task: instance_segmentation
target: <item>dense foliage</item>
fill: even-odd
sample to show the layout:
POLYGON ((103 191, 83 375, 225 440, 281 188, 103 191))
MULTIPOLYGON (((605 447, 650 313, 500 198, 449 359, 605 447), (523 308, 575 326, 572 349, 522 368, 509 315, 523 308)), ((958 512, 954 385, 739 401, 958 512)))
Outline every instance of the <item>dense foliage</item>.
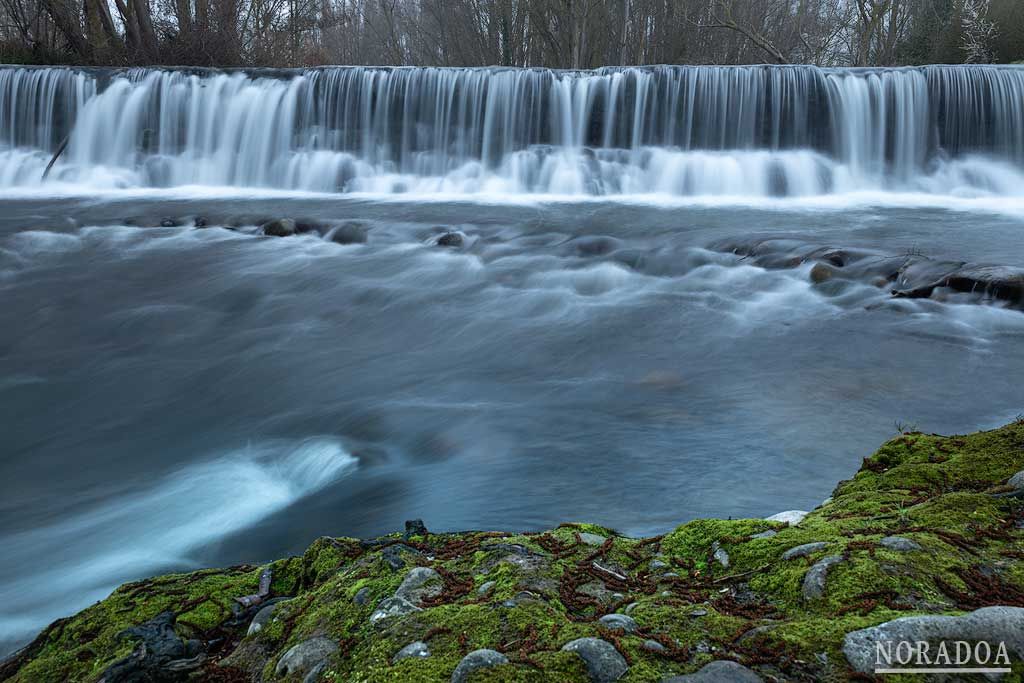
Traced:
POLYGON ((112 0, 0 0, 0 62, 142 65, 162 64, 307 66, 329 64, 472 66, 540 66, 579 69, 611 64, 700 63, 707 64, 768 63, 807 63, 823 65, 882 65, 1008 62, 1024 59, 1024 4, 1018 0, 112 0))

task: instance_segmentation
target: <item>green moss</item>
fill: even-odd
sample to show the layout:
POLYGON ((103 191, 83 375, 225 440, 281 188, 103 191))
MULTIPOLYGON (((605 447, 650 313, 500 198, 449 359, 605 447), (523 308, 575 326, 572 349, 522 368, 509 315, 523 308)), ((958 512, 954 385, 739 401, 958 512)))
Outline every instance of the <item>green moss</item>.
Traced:
MULTIPOLYGON (((481 647, 503 651, 512 663, 477 673, 473 681, 586 681, 582 660, 560 648, 575 637, 611 638, 632 663, 623 681, 648 681, 696 670, 709 661, 726 657, 750 663, 775 658, 765 673, 786 678, 842 680, 851 676, 840 648, 847 632, 913 613, 959 613, 956 594, 975 590, 963 580, 980 567, 997 574, 1008 591, 1024 589, 1024 568, 1020 562, 1022 501, 995 495, 1010 475, 1024 468, 1024 423, 962 437, 911 434, 898 436, 865 461, 857 475, 837 487, 830 502, 811 512, 797 527, 763 520, 696 520, 682 525, 659 539, 629 539, 601 526, 571 523, 541 534, 435 534, 408 541, 423 552, 397 551, 406 566, 395 572, 380 546, 364 547, 352 538, 318 538, 302 556, 271 563, 273 595, 291 595, 259 633, 245 638, 226 662, 270 683, 279 657, 297 642, 323 635, 340 643, 324 681, 446 681, 465 653, 481 647), (440 599, 407 616, 371 625, 369 616, 417 563, 436 568, 447 579, 440 599), (802 584, 810 565, 828 554, 845 558, 829 571, 824 598, 809 603, 802 598, 802 584), (629 604, 641 632, 615 637, 603 630, 596 617, 629 604), (392 662, 396 652, 414 640, 427 641, 433 656, 392 662), (920 550, 897 552, 879 545, 886 535, 905 536, 920 545, 920 550), (827 545, 804 558, 781 560, 785 550, 816 541, 827 545), (642 645, 650 637, 673 646, 667 656, 649 651, 642 645), (612 539, 600 547, 576 541, 583 532, 612 539), (712 557, 716 546, 730 555, 728 568, 712 557), (483 596, 477 590, 487 581, 495 586, 483 596), (764 539, 752 536, 771 530, 777 533, 764 539), (655 557, 667 567, 649 569, 655 557)), ((195 638, 220 626, 231 613, 233 598, 255 592, 260 568, 242 567, 160 577, 121 587, 107 599, 46 630, 10 681, 95 681, 108 665, 129 653, 132 646, 115 635, 168 609, 177 612, 180 635, 195 638)), ((391 534, 382 543, 400 540, 391 534)))

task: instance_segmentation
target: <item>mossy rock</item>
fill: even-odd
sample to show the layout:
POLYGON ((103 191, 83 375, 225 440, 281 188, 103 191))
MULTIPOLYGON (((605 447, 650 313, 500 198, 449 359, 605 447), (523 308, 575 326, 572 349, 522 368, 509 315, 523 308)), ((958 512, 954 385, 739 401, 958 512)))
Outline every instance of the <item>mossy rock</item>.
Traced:
MULTIPOLYGON (((321 681, 446 681, 467 652, 485 648, 502 652, 510 662, 472 674, 473 681, 587 681, 583 660, 560 648, 576 638, 595 637, 611 642, 630 665, 622 681, 657 681, 663 677, 694 672, 712 660, 728 659, 747 665, 768 680, 845 680, 855 677, 841 651, 845 634, 911 614, 961 614, 989 604, 1024 605, 1024 500, 1008 493, 1005 481, 1024 467, 1024 424, 1015 423, 996 430, 957 437, 902 433, 865 460, 858 474, 837 486, 832 499, 795 526, 758 519, 689 521, 660 538, 632 539, 595 525, 569 524, 541 533, 484 533, 430 534, 403 540, 398 534, 366 542, 345 538, 318 538, 302 556, 273 561, 270 597, 287 596, 260 631, 248 636, 235 598, 255 593, 262 568, 247 566, 164 576, 121 586, 107 599, 46 629, 32 645, 0 668, 1 679, 25 683, 68 681, 96 682, 111 664, 131 653, 133 643, 117 638, 121 631, 166 610, 175 612, 180 637, 216 642, 201 667, 181 675, 181 680, 275 681, 275 664, 288 649, 311 638, 327 637, 339 647, 326 661, 321 681), (406 574, 417 565, 433 567, 445 580, 441 595, 425 598, 403 615, 371 624, 370 617, 380 602, 392 596, 406 574), (826 556, 843 558, 829 569, 823 596, 806 598, 802 584, 810 566, 826 556), (637 633, 610 632, 597 621, 603 614, 627 611, 639 625, 637 633), (431 655, 393 661, 395 653, 416 640, 427 643, 431 655), (800 557, 782 560, 785 551, 810 543, 825 544, 800 557), (880 543, 889 535, 913 541, 899 551, 880 543), (716 548, 728 553, 728 567, 714 557, 716 548)), ((1018 661, 1007 680, 1021 681, 1022 665, 1018 661)))

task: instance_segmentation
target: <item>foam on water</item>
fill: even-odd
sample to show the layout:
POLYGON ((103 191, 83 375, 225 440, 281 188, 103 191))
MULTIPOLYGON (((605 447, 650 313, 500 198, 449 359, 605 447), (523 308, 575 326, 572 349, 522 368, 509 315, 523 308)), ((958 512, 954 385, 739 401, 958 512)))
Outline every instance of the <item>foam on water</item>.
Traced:
POLYGON ((0 642, 21 640, 53 619, 75 611, 107 595, 119 583, 160 571, 195 566, 191 554, 201 547, 243 529, 332 484, 355 469, 357 461, 335 438, 313 438, 300 442, 262 442, 180 469, 149 489, 143 487, 81 512, 69 520, 0 538, 11 573, 0 571, 0 642), (12 572, 28 565, 33 557, 46 558, 35 572, 12 572))

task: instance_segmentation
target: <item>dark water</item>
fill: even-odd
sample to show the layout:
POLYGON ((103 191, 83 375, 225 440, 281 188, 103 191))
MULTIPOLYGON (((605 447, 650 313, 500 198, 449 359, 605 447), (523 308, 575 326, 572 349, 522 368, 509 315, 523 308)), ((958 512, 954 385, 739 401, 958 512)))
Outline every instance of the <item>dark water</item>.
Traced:
POLYGON ((978 203, 944 208, 772 204, 760 207, 580 203, 379 202, 356 198, 178 199, 119 196, 4 200, 0 220, 0 544, 0 650, 10 650, 47 622, 102 597, 117 583, 168 569, 262 560, 300 551, 320 534, 369 536, 399 529, 403 520, 421 516, 431 529, 539 529, 572 519, 601 523, 631 534, 654 534, 699 516, 759 516, 816 505, 903 421, 926 431, 957 432, 995 426, 1024 411, 1024 313, 965 301, 893 301, 869 283, 814 289, 805 267, 768 271, 709 248, 722 240, 758 234, 833 245, 1024 265, 1021 215, 978 203), (342 246, 311 236, 276 239, 220 229, 128 227, 124 223, 200 214, 216 222, 277 215, 368 220, 368 243, 342 246), (435 225, 455 226, 467 235, 462 251, 432 246, 435 225))

